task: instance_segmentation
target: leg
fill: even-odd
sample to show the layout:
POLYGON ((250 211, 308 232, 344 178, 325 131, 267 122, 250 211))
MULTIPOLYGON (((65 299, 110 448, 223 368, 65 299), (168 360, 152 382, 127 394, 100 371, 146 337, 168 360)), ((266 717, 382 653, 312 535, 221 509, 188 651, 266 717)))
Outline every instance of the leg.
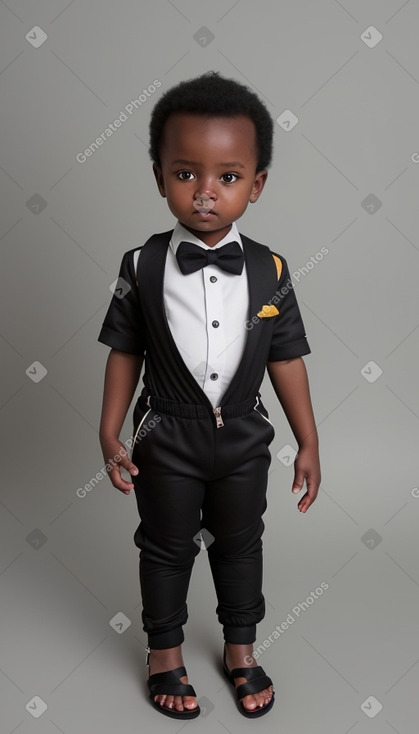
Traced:
MULTIPOLYGON (((179 458, 168 455, 164 445, 164 434, 160 423, 154 436, 150 433, 133 457, 139 467, 139 474, 132 477, 141 522, 134 535, 134 542, 140 550, 139 573, 143 607, 142 613, 143 627, 148 636, 150 676, 156 673, 168 671, 183 665, 181 645, 184 639, 182 625, 186 623, 188 615, 186 599, 194 560, 201 548, 192 539, 200 531, 200 515, 204 486, 197 475, 189 467, 189 476, 184 474, 179 458), (158 450, 158 460, 153 459, 158 450)), ((162 695, 154 697, 161 705, 179 710, 197 708, 196 697, 190 696, 162 695)), ((188 684, 187 675, 179 680, 188 684)), ((171 425, 171 437, 177 435, 171 425)))
MULTIPOLYGON (((240 450, 236 454, 237 463, 234 470, 208 483, 203 509, 202 525, 214 535, 214 541, 208 548, 208 556, 218 600, 217 613, 223 628, 226 650, 226 664, 229 670, 238 667, 256 667, 258 663, 252 658, 253 644, 256 638, 256 623, 262 620, 266 611, 262 588, 263 563, 262 554, 262 536, 264 529, 262 515, 266 509, 267 474, 271 459, 266 443, 246 444, 241 435, 239 445, 246 446, 246 459, 240 450)), ((272 696, 273 686, 243 698, 243 705, 251 711, 268 703, 272 696)), ((236 687, 247 680, 238 676, 235 680, 236 687)), ((227 470, 227 466, 220 460, 220 468, 227 470)), ((251 426, 253 433, 255 425, 254 420, 251 426)), ((241 430, 247 427, 241 423, 241 430)))
MULTIPOLYGON (((231 671, 235 668, 253 668, 258 666, 253 657, 253 644, 245 645, 233 644, 225 642, 225 662, 229 671, 231 671)), ((250 694, 245 696, 241 699, 243 706, 251 712, 258 708, 263 708, 270 702, 273 694, 273 686, 269 685, 268 687, 254 694, 250 694)), ((246 683, 247 679, 242 676, 238 676, 234 678, 236 688, 240 685, 246 683)))
POLYGON ((207 483, 207 489, 203 507, 202 526, 212 533, 214 540, 208 547, 208 556, 218 600, 217 613, 219 620, 223 627, 225 641, 234 644, 252 644, 256 638, 256 624, 265 617, 265 602, 262 590, 263 564, 262 549, 262 535, 265 527, 262 518, 267 506, 266 496, 268 460, 263 456, 247 459, 237 468, 235 472, 207 483))
MULTIPOLYGON (((154 650, 150 649, 150 653, 148 657, 149 671, 149 677, 157 673, 163 673, 168 671, 172 671, 181 666, 184 666, 182 655, 181 645, 171 648, 154 650)), ((197 708, 198 704, 195 696, 182 695, 184 696, 160 694, 154 696, 154 701, 164 707, 181 712, 185 709, 191 711, 197 708)), ((188 684, 188 677, 186 674, 178 679, 181 683, 188 684)))

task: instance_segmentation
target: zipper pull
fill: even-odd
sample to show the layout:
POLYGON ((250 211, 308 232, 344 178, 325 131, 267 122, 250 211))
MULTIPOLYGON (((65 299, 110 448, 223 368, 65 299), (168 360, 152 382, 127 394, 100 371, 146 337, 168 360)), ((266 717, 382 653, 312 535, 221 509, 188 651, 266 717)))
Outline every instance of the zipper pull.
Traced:
POLYGON ((213 411, 213 412, 216 418, 216 422, 217 428, 223 427, 224 425, 224 423, 221 416, 221 406, 214 408, 213 411))

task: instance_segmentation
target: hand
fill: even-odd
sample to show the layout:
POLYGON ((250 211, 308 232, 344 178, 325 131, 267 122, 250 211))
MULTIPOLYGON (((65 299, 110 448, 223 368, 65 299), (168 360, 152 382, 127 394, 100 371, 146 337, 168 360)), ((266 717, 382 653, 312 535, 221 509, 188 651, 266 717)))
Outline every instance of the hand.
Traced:
POLYGON ((113 467, 108 471, 108 475, 113 486, 126 495, 134 488, 134 484, 123 479, 121 475, 121 466, 127 470, 131 475, 137 475, 139 470, 130 460, 126 449, 119 439, 111 437, 112 438, 100 438, 100 441, 104 459, 106 464, 109 464, 113 467))
POLYGON ((320 464, 317 446, 303 446, 300 447, 294 463, 294 481, 292 487, 292 492, 296 494, 302 489, 305 479, 306 481, 307 491, 298 504, 299 511, 305 513, 310 506, 316 499, 321 479, 320 464))

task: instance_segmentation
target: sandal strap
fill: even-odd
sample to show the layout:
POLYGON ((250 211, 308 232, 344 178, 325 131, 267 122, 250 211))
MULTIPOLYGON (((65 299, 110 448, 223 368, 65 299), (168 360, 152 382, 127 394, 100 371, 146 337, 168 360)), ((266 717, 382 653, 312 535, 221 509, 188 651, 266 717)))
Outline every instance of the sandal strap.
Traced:
POLYGON ((237 697, 240 699, 247 695, 254 694, 259 692, 273 685, 271 678, 267 676, 264 670, 261 666, 251 667, 235 668, 230 671, 230 675, 234 678, 239 677, 243 677, 247 679, 246 683, 241 684, 236 688, 237 692, 237 697))
POLYGON ((264 669, 260 666, 256 666, 252 667, 245 667, 235 668, 229 671, 230 675, 234 678, 239 677, 245 677, 249 681, 254 680, 262 676, 266 676, 264 669))
POLYGON ((179 679, 187 674, 184 666, 181 666, 171 671, 156 673, 150 676, 147 681, 150 692, 154 695, 161 695, 196 696, 196 692, 191 684, 184 684, 179 679))
POLYGON ((248 695, 252 694, 256 694, 272 685, 272 680, 267 676, 262 676, 256 681, 250 681, 246 683, 238 685, 236 689, 237 693, 237 698, 240 699, 248 695))

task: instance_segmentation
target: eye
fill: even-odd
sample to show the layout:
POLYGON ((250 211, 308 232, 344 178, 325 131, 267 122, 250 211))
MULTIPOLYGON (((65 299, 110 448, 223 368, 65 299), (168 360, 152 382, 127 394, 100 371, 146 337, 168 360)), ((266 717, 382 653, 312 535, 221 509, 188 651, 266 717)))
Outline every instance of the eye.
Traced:
POLYGON ((189 178, 195 176, 189 171, 180 171, 177 175, 180 180, 185 181, 191 180, 193 179, 189 178))
POLYGON ((238 177, 236 174, 232 173, 224 173, 222 177, 226 183, 231 183, 238 179, 238 177), (225 179, 227 178, 228 180, 225 179))

